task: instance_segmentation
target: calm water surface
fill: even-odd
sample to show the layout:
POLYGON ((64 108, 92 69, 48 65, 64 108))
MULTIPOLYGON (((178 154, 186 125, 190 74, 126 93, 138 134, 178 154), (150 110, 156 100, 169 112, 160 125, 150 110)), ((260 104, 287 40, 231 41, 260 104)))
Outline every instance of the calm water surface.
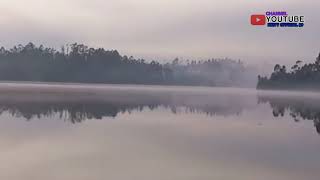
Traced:
POLYGON ((0 91, 0 179, 15 180, 99 180, 103 179, 124 180, 208 180, 216 179, 223 180, 235 179, 240 180, 268 180, 272 179, 291 180, 318 180, 320 176, 320 94, 314 93, 275 92, 258 92, 254 90, 223 88, 199 88, 181 87, 102 85, 58 85, 1 83, 0 91))

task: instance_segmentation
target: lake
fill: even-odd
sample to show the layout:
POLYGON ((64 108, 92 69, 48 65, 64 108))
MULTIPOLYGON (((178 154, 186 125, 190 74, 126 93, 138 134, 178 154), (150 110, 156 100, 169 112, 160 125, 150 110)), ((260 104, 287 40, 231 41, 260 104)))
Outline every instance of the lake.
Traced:
POLYGON ((320 94, 312 93, 269 91, 258 91, 251 89, 223 88, 147 86, 120 85, 46 84, 0 83, 0 178, 9 180, 99 180, 103 179, 124 180, 227 180, 231 179, 244 180, 267 180, 271 179, 292 180, 318 180, 320 176, 320 94))

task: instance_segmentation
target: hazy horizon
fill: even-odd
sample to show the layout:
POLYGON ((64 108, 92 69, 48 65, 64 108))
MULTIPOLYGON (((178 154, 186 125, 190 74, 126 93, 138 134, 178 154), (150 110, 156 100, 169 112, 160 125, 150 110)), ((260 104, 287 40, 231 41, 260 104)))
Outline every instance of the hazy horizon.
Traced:
POLYGON ((314 38, 320 27, 320 23, 317 18, 320 14, 316 9, 320 3, 310 0, 305 1, 291 0, 278 1, 274 0, 264 0, 257 2, 239 2, 235 0, 218 1, 214 0, 185 1, 179 0, 157 0, 153 1, 141 0, 110 0, 106 1, 98 0, 58 0, 54 1, 44 0, 31 0, 26 3, 22 3, 17 0, 1 0, 0 4, 1 46, 9 47, 18 44, 24 44, 31 42, 57 48, 65 44, 77 42, 96 47, 103 47, 107 49, 117 49, 121 54, 132 55, 139 58, 154 59, 159 61, 164 60, 170 60, 176 57, 200 59, 228 57, 234 59, 240 59, 249 64, 268 64, 281 63, 290 64, 298 59, 307 62, 312 62, 320 51, 319 44, 314 38), (285 11, 293 15, 305 15, 306 24, 304 28, 278 28, 254 27, 250 25, 249 19, 251 14, 262 14, 268 11, 285 11))

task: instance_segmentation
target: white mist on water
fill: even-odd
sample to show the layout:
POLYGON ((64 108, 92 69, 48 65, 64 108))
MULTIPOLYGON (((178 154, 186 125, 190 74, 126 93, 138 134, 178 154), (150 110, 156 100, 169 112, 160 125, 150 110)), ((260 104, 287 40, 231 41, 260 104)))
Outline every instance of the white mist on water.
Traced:
POLYGON ((0 85, 0 120, 0 142, 1 150, 0 175, 1 179, 20 180, 89 179, 97 180, 104 179, 139 179, 143 180, 156 179, 180 180, 191 179, 228 179, 259 180, 272 179, 297 180, 304 179, 317 180, 320 174, 318 170, 320 159, 318 151, 320 147, 319 138, 311 120, 297 123, 291 118, 289 113, 277 118, 272 115, 273 108, 289 105, 295 109, 297 104, 303 104, 305 109, 320 108, 317 102, 317 93, 258 91, 252 89, 228 88, 146 86, 123 85, 47 84, 28 84, 6 83, 0 85), (68 119, 77 114, 81 114, 82 119, 74 124, 68 119))

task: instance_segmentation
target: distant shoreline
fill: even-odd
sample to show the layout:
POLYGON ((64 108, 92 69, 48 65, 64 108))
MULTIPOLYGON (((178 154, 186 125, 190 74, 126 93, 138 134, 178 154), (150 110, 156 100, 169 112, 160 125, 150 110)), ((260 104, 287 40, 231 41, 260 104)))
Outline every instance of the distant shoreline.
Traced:
POLYGON ((232 93, 257 94, 276 95, 283 96, 308 95, 319 95, 319 91, 302 90, 272 89, 259 89, 253 88, 231 87, 221 87, 199 86, 157 85, 128 84, 110 84, 88 83, 84 83, 46 82, 24 81, 0 81, 0 93, 6 91, 17 92, 15 93, 21 92, 32 91, 36 88, 38 89, 35 93, 39 92, 56 93, 89 93, 93 92, 97 93, 101 92, 102 93, 106 90, 123 90, 125 91, 130 90, 139 92, 140 91, 156 91, 163 92, 161 91, 174 92, 195 92, 202 93, 200 92, 225 93, 232 93))
POLYGON ((132 87, 137 88, 142 88, 143 86, 143 89, 150 88, 155 88, 153 87, 160 88, 170 89, 175 88, 180 89, 184 88, 193 89, 228 89, 249 90, 255 90, 254 88, 234 87, 222 87, 202 86, 198 86, 178 85, 162 85, 156 84, 152 85, 148 84, 113 84, 93 83, 85 83, 65 82, 50 82, 30 81, 0 81, 0 89, 5 85, 16 86, 27 85, 25 86, 31 85, 29 86, 36 85, 40 85, 39 88, 42 85, 47 85, 53 87, 58 87, 62 86, 66 87, 70 86, 83 87, 83 86, 88 87, 116 87, 128 87, 128 88, 132 87))

